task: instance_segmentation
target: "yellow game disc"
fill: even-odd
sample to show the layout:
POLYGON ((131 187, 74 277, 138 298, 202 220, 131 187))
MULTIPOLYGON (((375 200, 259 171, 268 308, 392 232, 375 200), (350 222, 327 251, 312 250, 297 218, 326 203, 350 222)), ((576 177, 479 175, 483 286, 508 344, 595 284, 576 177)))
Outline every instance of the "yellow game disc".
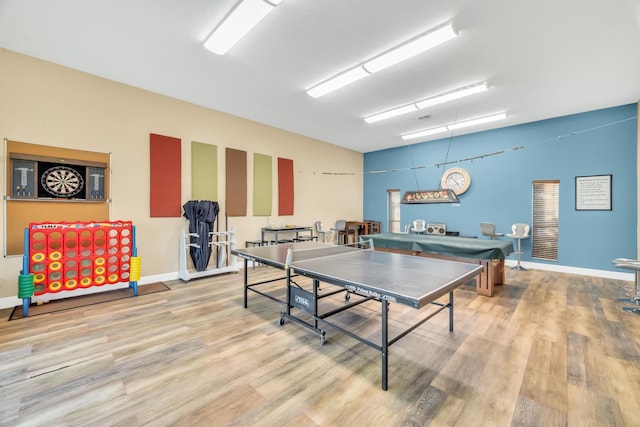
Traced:
POLYGON ((73 279, 69 280, 65 283, 65 288, 70 289, 74 289, 77 285, 77 281, 73 279))
POLYGON ((99 285, 103 284, 105 281, 105 277, 103 276, 96 276, 95 279, 95 283, 99 285))
POLYGON ((90 285, 91 283, 91 278, 87 277, 86 277, 82 279, 80 283, 81 283, 81 286, 86 287, 90 285))
POLYGON ((53 271, 59 270, 62 266, 61 262, 56 261, 49 264, 49 269, 53 271))
POLYGON ((62 283, 58 281, 55 281, 49 284, 49 289, 52 291, 57 291, 61 289, 62 285, 62 283))
POLYGON ((58 251, 54 251, 49 254, 49 258, 52 260, 58 260, 62 257, 62 253, 58 251))
POLYGON ((103 265, 105 263, 105 259, 101 257, 97 258, 96 258, 94 262, 97 265, 103 265))
POLYGON ((109 277, 109 281, 112 282, 116 282, 118 279, 118 274, 111 274, 109 277))
POLYGON ((45 275, 41 273, 39 273, 34 275, 34 282, 37 283, 43 282, 45 278, 45 275))
POLYGON ((36 253, 32 255, 32 260, 35 262, 39 262, 44 260, 45 256, 43 253, 36 253))

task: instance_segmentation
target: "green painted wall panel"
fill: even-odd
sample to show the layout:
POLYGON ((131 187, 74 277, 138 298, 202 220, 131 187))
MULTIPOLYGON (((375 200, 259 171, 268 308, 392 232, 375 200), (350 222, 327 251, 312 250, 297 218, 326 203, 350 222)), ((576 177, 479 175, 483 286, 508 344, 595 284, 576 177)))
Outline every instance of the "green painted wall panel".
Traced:
POLYGON ((253 216, 270 216, 272 211, 272 157, 262 154, 254 153, 254 184, 253 207, 253 216))
POLYGON ((191 146, 191 173, 192 185, 191 200, 203 200, 218 201, 217 185, 218 187, 217 174, 218 170, 217 165, 217 146, 198 142, 192 141, 191 146))

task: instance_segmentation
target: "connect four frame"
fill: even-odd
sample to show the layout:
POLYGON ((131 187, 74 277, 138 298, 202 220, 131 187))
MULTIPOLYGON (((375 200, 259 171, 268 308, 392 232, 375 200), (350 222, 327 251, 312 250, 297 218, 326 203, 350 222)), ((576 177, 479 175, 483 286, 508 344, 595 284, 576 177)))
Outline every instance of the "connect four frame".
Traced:
POLYGON ((112 221, 114 222, 30 223, 28 228, 24 230, 24 250, 22 270, 18 280, 18 297, 23 299, 23 315, 28 317, 28 309, 33 296, 118 283, 128 282, 134 296, 138 294, 137 283, 140 277, 140 263, 135 242, 136 230, 131 221, 112 221))

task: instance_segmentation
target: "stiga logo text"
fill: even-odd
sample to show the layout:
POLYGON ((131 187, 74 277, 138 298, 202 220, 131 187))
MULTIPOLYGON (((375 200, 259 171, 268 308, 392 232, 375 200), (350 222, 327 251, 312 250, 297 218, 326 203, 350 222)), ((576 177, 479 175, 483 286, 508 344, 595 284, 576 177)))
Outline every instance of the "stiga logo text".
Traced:
POLYGON ((295 302, 299 304, 303 305, 307 307, 310 307, 310 303, 309 299, 305 298, 301 297, 303 296, 296 295, 295 298, 295 302))

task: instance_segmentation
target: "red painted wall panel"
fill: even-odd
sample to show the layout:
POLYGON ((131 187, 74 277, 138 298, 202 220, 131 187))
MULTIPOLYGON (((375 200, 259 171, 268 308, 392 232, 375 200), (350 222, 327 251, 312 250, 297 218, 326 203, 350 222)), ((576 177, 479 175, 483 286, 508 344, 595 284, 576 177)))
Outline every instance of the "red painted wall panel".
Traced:
POLYGON ((181 198, 181 139, 155 134, 150 134, 150 217, 179 217, 182 215, 181 198))
POLYGON ((278 207, 279 211, 278 215, 294 215, 294 183, 293 164, 293 160, 281 158, 278 158, 278 207))

